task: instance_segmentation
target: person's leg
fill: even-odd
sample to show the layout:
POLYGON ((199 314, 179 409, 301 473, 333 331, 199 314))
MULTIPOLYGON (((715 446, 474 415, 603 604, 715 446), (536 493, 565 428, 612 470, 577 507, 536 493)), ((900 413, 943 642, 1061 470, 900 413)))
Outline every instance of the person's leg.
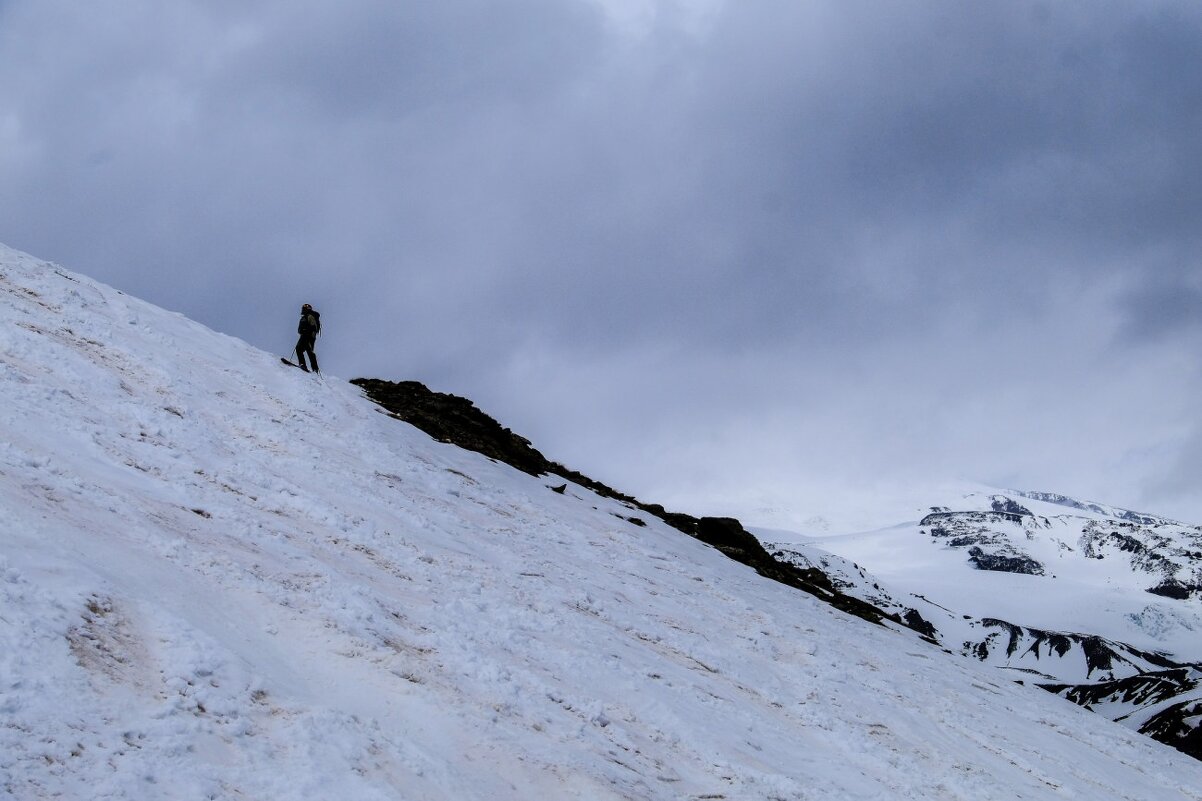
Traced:
POLYGON ((297 362, 301 369, 308 371, 304 355, 305 351, 309 348, 308 337, 301 335, 295 348, 295 351, 297 362))

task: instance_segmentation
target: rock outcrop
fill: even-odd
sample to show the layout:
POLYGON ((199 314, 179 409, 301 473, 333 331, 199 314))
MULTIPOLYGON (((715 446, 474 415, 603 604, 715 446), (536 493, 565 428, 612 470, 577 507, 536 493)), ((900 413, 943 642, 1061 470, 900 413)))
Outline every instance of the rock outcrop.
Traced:
MULTIPOLYGON (((477 452, 535 476, 556 475, 607 498, 618 500, 632 509, 657 517, 678 530, 712 546, 727 556, 756 570, 760 575, 806 592, 845 612, 877 624, 887 619, 900 625, 913 627, 910 621, 884 611, 861 599, 842 593, 820 569, 801 567, 776 559, 734 518, 697 517, 668 511, 661 505, 645 503, 546 458, 526 439, 516 434, 479 409, 469 399, 433 391, 415 381, 393 382, 376 379, 357 378, 350 382, 362 388, 367 396, 393 417, 411 424, 438 440, 477 452)), ((633 516, 627 518, 633 525, 643 525, 643 520, 633 516)), ((557 484, 548 486, 552 491, 563 492, 564 488, 557 484)))

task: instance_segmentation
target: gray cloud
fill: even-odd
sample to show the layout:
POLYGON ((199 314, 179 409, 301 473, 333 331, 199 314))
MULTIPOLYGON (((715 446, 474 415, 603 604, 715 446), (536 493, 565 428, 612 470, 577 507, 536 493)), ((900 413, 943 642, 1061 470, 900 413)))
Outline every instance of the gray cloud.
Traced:
POLYGON ((647 3, 620 23, 601 0, 210 2, 124 0, 93 7, 50 0, 0 3, 0 238, 275 351, 290 349, 295 307, 313 301, 329 321, 321 351, 333 373, 417 379, 473 397, 547 450, 618 485, 690 501, 725 493, 734 503, 758 493, 817 507, 826 496, 862 497, 868 487, 955 474, 1031 483, 1136 506, 1144 497, 1202 517, 1189 489, 1202 472, 1163 473, 1197 423, 1179 395, 1198 391, 1197 270, 1202 152, 1195 129, 1202 109, 1202 10, 1183 0, 1140 3, 785 2, 647 3))

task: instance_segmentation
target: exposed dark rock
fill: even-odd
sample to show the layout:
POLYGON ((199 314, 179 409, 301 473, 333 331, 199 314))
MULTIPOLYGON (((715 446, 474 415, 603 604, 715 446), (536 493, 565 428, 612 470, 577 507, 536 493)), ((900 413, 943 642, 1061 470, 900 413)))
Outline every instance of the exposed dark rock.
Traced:
MULTIPOLYGON (((933 512, 922 519, 919 525, 925 527, 941 527, 952 522, 961 526, 972 523, 979 524, 991 524, 1001 522, 1006 522, 1021 525, 1023 521, 1023 515, 1010 512, 1009 511, 973 511, 953 512, 947 511, 933 512)), ((937 536, 932 529, 932 536, 937 536)))
POLYGON ((968 655, 976 656, 981 661, 985 661, 989 655, 989 650, 988 643, 984 641, 977 642, 967 641, 963 645, 962 650, 968 655))
POLYGON ((454 444, 485 455, 533 475, 546 473, 550 462, 525 439, 517 435, 480 410, 468 399, 448 394, 435 392, 415 381, 391 382, 373 379, 356 379, 351 382, 363 388, 367 395, 397 418, 416 426, 437 440, 454 444))
POLYGON ((635 505, 635 499, 579 473, 547 459, 524 438, 519 436, 479 409, 468 399, 445 393, 436 392, 415 381, 392 382, 376 379, 356 378, 350 382, 361 387, 367 396, 394 417, 413 425, 437 440, 479 453, 535 476, 552 474, 563 477, 600 495, 635 505))
MULTIPOLYGON (((985 629, 999 629, 1006 634, 1006 656, 1013 656, 1025 640, 1029 643, 1024 654, 1032 654, 1038 659, 1045 649, 1047 654, 1063 658, 1076 646, 1080 648, 1086 662, 1087 676, 1092 676, 1095 672, 1107 676, 1107 680, 1113 676, 1113 671, 1121 664, 1134 665, 1133 658, 1164 669, 1176 669, 1182 666, 1160 654, 1140 650, 1126 644, 1116 643, 1094 635, 1048 631, 1015 625, 1006 621, 990 618, 982 618, 981 623, 985 629)), ((989 643, 992 638, 987 637, 985 641, 978 643, 965 643, 965 648, 983 660, 989 656, 989 643)))
POLYGON ((1032 513, 1022 505, 1007 497, 998 495, 999 496, 993 496, 991 506, 994 511, 1023 516, 1033 517, 1032 513))
POLYGON ((1080 685, 1048 684, 1040 687, 1059 694, 1079 705, 1090 708, 1105 702, 1118 702, 1131 705, 1142 706, 1159 703, 1193 689, 1197 683, 1189 679, 1189 667, 1178 667, 1169 670, 1143 673, 1116 680, 1080 685))
POLYGON ((1087 668, 1087 675, 1091 675, 1096 671, 1113 671, 1115 659, 1122 659, 1106 641, 1097 636, 1088 636, 1079 640, 1086 658, 1087 668))
MULTIPOLYGON (((1121 709, 1146 708, 1193 691, 1199 686, 1197 665, 1175 665, 1163 671, 1146 672, 1120 679, 1084 685, 1040 684, 1042 688, 1089 709, 1103 708, 1110 704, 1118 704, 1121 709)), ((1202 704, 1196 698, 1167 706, 1152 716, 1139 727, 1140 732, 1195 758, 1202 759, 1202 729, 1197 724, 1197 717, 1202 714, 1202 704)))
POLYGON ((1084 555, 1097 560, 1114 553, 1127 559, 1134 570, 1149 573, 1157 581, 1146 591, 1179 600, 1202 596, 1202 565, 1194 555, 1196 545, 1202 537, 1186 526, 1168 530, 1167 524, 1145 525, 1129 522, 1090 521, 1085 526, 1079 541, 1084 555))
POLYGON ((1112 539, 1117 540, 1119 549, 1124 552, 1141 553, 1147 550, 1146 546, 1141 542, 1133 537, 1117 533, 1112 533, 1112 539))
POLYGON ((1147 561, 1158 556, 1145 542, 1135 536, 1136 526, 1127 524, 1124 531, 1119 531, 1115 525, 1106 526, 1098 521, 1092 521, 1086 524, 1081 541, 1082 548, 1087 557, 1100 559, 1104 557, 1104 549, 1113 548, 1121 552, 1132 554, 1136 558, 1132 559, 1133 564, 1147 563, 1147 561))
POLYGON ((1202 592, 1202 587, 1187 585, 1180 581, 1175 579, 1167 579, 1156 586, 1146 589, 1147 592, 1165 597, 1181 600, 1189 599, 1193 593, 1202 592))
POLYGON ((1169 707, 1149 719, 1138 731, 1195 758, 1202 760, 1202 728, 1195 723, 1202 714, 1202 701, 1187 701, 1169 707))
MULTIPOLYGON (((1057 633, 1039 632, 1045 636, 1047 644, 1051 652, 1062 658, 1071 650, 1073 639, 1064 634, 1057 633)), ((1087 667, 1090 672, 1094 669, 1088 657, 1090 652, 1085 643, 1081 643, 1087 656, 1087 667)), ((1039 654, 1039 640, 1028 649, 1033 653, 1039 654)), ((1103 657, 1105 665, 1108 669, 1110 665, 1109 655, 1103 657)), ((1099 639, 1095 637, 1087 637, 1086 641, 1099 639)))
POLYGON ((969 548, 970 562, 978 569, 1039 575, 1044 573, 1043 565, 1014 546, 1007 531, 1013 525, 1030 536, 1027 526, 1038 526, 1038 521, 1028 510, 1002 496, 995 496, 993 503, 994 509, 989 511, 933 512, 919 522, 932 538, 944 540, 951 548, 969 548))
POLYGON ((756 556, 767 555, 767 551, 753 535, 746 531, 738 520, 732 518, 704 517, 698 520, 695 537, 722 550, 735 550, 756 556))
POLYGON ((908 609, 902 616, 902 620, 908 627, 933 641, 937 640, 938 631, 934 625, 928 621, 915 609, 908 609))
POLYGON ((1039 562, 1025 555, 1007 555, 986 553, 979 546, 974 546, 969 549, 970 557, 969 561, 978 569, 982 570, 1034 575, 1044 575, 1044 568, 1039 562))
MULTIPOLYGON (((802 568, 780 561, 767 552, 757 539, 732 518, 698 518, 668 511, 661 505, 644 503, 547 459, 525 439, 515 434, 478 409, 467 399, 430 390, 418 382, 392 382, 375 379, 356 378, 350 382, 362 388, 367 396, 396 418, 412 424, 438 440, 477 452, 535 476, 554 474, 605 497, 614 499, 659 518, 677 530, 708 543, 727 556, 751 567, 763 576, 812 594, 840 610, 878 624, 886 618, 902 625, 898 616, 888 614, 869 603, 845 594, 834 587, 827 575, 816 568, 802 568)), ((644 522, 636 518, 625 518, 637 526, 644 522)))
POLYGON ((843 611, 876 623, 884 619, 902 623, 896 615, 888 614, 872 604, 841 592, 833 583, 827 574, 815 567, 802 568, 779 559, 768 552, 754 535, 746 531, 738 520, 731 518, 687 518, 686 529, 672 521, 685 523, 683 515, 668 515, 662 518, 671 525, 711 545, 729 557, 753 568, 761 575, 812 594, 843 611))
MULTIPOLYGON (((984 618, 980 621, 985 628, 1000 628, 1008 634, 1008 640, 1006 650, 1007 656, 1012 656, 1016 651, 1024 631, 1023 627, 1015 625, 1005 621, 991 618, 984 618)), ((983 660, 987 658, 989 654, 988 646, 983 641, 976 650, 978 657, 983 660)))

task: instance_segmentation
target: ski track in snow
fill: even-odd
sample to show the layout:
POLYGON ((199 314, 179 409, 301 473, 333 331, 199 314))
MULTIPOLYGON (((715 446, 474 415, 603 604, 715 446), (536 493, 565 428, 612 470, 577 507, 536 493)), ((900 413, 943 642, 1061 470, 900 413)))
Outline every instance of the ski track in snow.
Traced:
POLYGON ((1013 686, 910 636, 849 618, 798 592, 768 581, 652 518, 644 529, 622 520, 631 510, 573 485, 557 496, 541 480, 433 440, 381 413, 351 384, 286 368, 274 356, 26 255, 0 247, 0 427, 0 796, 18 799, 993 799, 1202 799, 1202 768, 1195 761, 1040 691, 1013 686))

